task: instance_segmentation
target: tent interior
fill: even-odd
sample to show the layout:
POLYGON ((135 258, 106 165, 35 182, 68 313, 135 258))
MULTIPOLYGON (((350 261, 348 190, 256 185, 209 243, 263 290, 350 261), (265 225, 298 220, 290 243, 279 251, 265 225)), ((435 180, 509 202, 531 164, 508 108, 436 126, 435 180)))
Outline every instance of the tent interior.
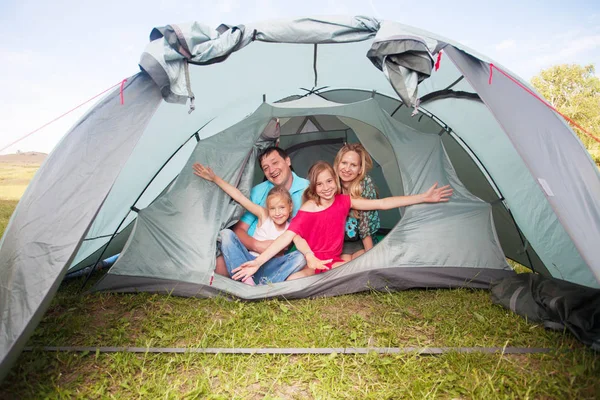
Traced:
POLYGON ((362 277, 372 270, 385 270, 383 282, 375 287, 395 287, 390 272, 395 267, 422 269, 444 267, 471 271, 471 275, 455 274, 458 280, 406 278, 399 288, 422 287, 487 286, 491 280, 512 273, 504 257, 496 231, 504 233, 502 239, 513 252, 513 258, 534 269, 535 253, 520 252, 524 247, 521 235, 493 185, 465 145, 452 135, 450 129, 429 115, 411 116, 412 111, 389 97, 359 90, 333 90, 286 98, 271 104, 264 103, 251 115, 234 125, 197 143, 194 150, 172 185, 145 209, 139 211, 134 232, 119 260, 96 286, 98 290, 129 291, 148 290, 195 296, 215 295, 205 287, 214 266, 214 245, 218 232, 236 222, 242 211, 238 205, 228 211, 229 200, 218 194, 218 190, 193 176, 190 165, 197 161, 203 162, 224 174, 243 191, 265 179, 255 159, 260 149, 277 142, 289 153, 295 172, 305 177, 310 166, 317 160, 332 161, 343 143, 362 142, 375 161, 371 175, 382 197, 422 192, 436 181, 452 184, 456 193, 453 199, 455 210, 443 205, 427 205, 435 213, 419 211, 406 221, 400 218, 402 210, 389 210, 381 213, 383 235, 391 230, 394 238, 385 240, 388 250, 378 252, 374 249, 339 270, 348 271, 328 280, 344 286, 330 293, 322 281, 329 273, 305 282, 288 282, 249 292, 245 285, 219 277, 212 288, 246 298, 286 295, 307 296, 305 284, 312 288, 311 294, 345 293, 369 289, 362 277), (280 131, 275 135, 266 132, 276 116, 280 121, 280 131), (420 245, 410 244, 405 235, 420 237, 420 245), (199 229, 207 239, 190 240, 186 237, 198 235, 199 229), (481 267, 497 274, 483 278, 481 267), (206 218, 206 210, 220 218, 206 218), (461 183, 463 179, 469 182, 468 188, 461 183), (248 150, 253 148, 252 157, 247 156, 248 150))
MULTIPOLYGON (((307 104, 322 99, 339 103, 351 103, 373 98, 394 118, 427 134, 440 135, 445 149, 460 180, 471 193, 492 205, 495 227, 507 258, 511 259, 535 271, 544 271, 545 268, 532 248, 525 246, 525 240, 493 181, 466 144, 453 134, 451 129, 431 115, 423 112, 415 117, 411 115, 412 109, 403 106, 401 102, 388 96, 354 89, 324 91, 317 94, 296 95, 274 102, 278 105, 301 102, 307 104)), ((288 152, 295 172, 300 176, 307 176, 308 169, 315 161, 324 160, 332 164, 335 156, 344 143, 355 143, 360 141, 352 128, 333 115, 311 115, 285 118, 280 121, 281 131, 277 144, 288 152)), ((136 213, 131 211, 112 239, 81 260, 76 258, 71 268, 73 272, 97 262, 101 259, 121 252, 135 222, 136 213)), ((164 194, 179 174, 171 164, 181 163, 180 152, 184 153, 191 148, 186 142, 160 170, 166 178, 159 174, 145 189, 163 184, 167 178, 172 179, 166 188, 153 196, 142 193, 136 207, 143 208, 151 203, 157 197, 164 194)), ((374 159, 373 168, 369 174, 373 179, 380 197, 404 194, 401 176, 397 164, 391 191, 380 164, 374 159)), ((401 218, 399 210, 379 211, 381 222, 380 236, 383 236, 393 228, 401 218)), ((252 187, 265 179, 260 168, 255 168, 252 187)), ((94 243, 93 234, 89 234, 85 243, 94 243)), ((84 247, 79 253, 80 257, 90 251, 84 247)), ((189 140, 195 147, 197 142, 189 140)))
MULTIPOLYGON (((441 59, 441 68, 419 84, 420 107, 417 115, 399 99, 384 76, 364 56, 374 41, 370 39, 357 42, 317 45, 255 42, 220 63, 190 69, 192 88, 202 109, 188 115, 186 107, 162 102, 117 177, 70 265, 69 273, 121 251, 133 227, 138 210, 143 210, 172 185, 194 152, 198 141, 202 143, 248 117, 264 102, 279 107, 286 103, 314 97, 340 104, 352 104, 372 98, 393 119, 424 134, 439 135, 455 172, 467 191, 491 205, 495 229, 505 256, 540 273, 560 277, 582 284, 593 283, 592 274, 573 242, 557 218, 542 190, 496 119, 450 57, 451 53, 441 59), (228 88, 245 88, 237 97, 232 97, 228 88), (223 76, 229 77, 223 87, 223 76), (546 240, 550 234, 554 241, 546 240)), ((318 155, 313 150, 318 147, 329 148, 329 154, 323 153, 319 158, 331 157, 335 142, 325 146, 323 141, 359 141, 354 131, 336 117, 315 114, 290 117, 289 121, 282 120, 281 146, 290 149, 304 141, 321 141, 320 145, 293 151, 294 166, 300 173, 308 168, 310 161, 303 164, 302 159, 312 160, 318 155)), ((373 174, 381 194, 404 194, 401 174, 386 180, 379 176, 381 167, 377 159, 373 174)), ((384 212, 383 228, 391 229, 399 216, 398 212, 384 212)), ((253 183, 262 179, 258 171, 253 183)), ((128 82, 124 92, 133 90, 128 82)))

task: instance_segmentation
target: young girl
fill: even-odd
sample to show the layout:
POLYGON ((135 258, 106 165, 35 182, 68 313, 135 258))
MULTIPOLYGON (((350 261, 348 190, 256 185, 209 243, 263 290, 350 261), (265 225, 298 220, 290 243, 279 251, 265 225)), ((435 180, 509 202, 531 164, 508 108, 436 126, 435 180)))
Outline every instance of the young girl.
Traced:
MULTIPOLYGON (((333 166, 335 172, 340 181, 342 194, 348 194, 353 198, 378 199, 377 189, 368 173, 373 166, 373 162, 368 152, 360 143, 351 143, 343 146, 336 155, 333 166)), ((348 261, 352 260, 372 248, 375 244, 373 237, 380 227, 380 220, 378 211, 359 211, 353 210, 346 219, 344 242, 341 258, 348 261)))
MULTIPOLYGON (((195 163, 193 166, 194 174, 216 184, 233 199, 258 218, 258 225, 253 235, 256 240, 274 240, 284 233, 289 225, 288 221, 292 213, 293 205, 290 193, 283 187, 274 187, 269 191, 266 201, 266 208, 254 203, 244 196, 240 190, 222 179, 213 172, 211 168, 195 163)), ((300 251, 295 251, 270 260, 253 276, 246 276, 242 278, 243 282, 252 285, 256 284, 255 279, 259 283, 269 282, 274 283, 284 281, 293 273, 303 268, 307 264, 300 251)), ((255 259, 259 254, 254 252, 249 252, 242 244, 233 231, 226 229, 221 232, 221 248, 229 275, 233 275, 232 271, 245 262, 255 259)), ((298 248, 309 254, 310 250, 302 238, 298 237, 294 242, 298 248)), ((284 249, 285 245, 277 253, 284 249)))
POLYGON ((352 198, 348 195, 340 194, 340 184, 331 165, 320 160, 312 166, 308 173, 309 187, 305 190, 303 198, 305 202, 286 231, 273 242, 269 248, 254 260, 246 262, 234 270, 234 279, 242 279, 253 274, 266 262, 292 241, 297 234, 305 239, 312 250, 305 254, 309 267, 292 275, 289 279, 294 279, 319 273, 339 266, 347 262, 340 258, 342 251, 345 221, 350 209, 363 210, 379 210, 395 208, 422 203, 428 203, 447 202, 453 191, 449 185, 439 188, 436 183, 424 193, 416 195, 390 197, 382 199, 371 200, 359 198, 352 198), (323 259, 323 267, 314 267, 310 259, 323 259))

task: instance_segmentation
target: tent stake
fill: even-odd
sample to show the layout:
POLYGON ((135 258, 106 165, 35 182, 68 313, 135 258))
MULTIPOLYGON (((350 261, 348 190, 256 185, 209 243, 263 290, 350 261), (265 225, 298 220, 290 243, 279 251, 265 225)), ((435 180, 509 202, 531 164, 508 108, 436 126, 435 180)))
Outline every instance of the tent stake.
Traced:
POLYGON ((74 346, 54 346, 34 347, 24 347, 24 351, 34 351, 38 350, 50 352, 78 352, 101 353, 115 353, 119 352, 130 353, 183 353, 212 354, 334 354, 367 354, 371 353, 382 354, 406 354, 413 353, 425 355, 433 355, 449 353, 476 353, 499 354, 519 354, 548 353, 555 350, 550 348, 516 347, 400 347, 324 348, 209 348, 191 347, 165 348, 143 347, 96 347, 74 346))

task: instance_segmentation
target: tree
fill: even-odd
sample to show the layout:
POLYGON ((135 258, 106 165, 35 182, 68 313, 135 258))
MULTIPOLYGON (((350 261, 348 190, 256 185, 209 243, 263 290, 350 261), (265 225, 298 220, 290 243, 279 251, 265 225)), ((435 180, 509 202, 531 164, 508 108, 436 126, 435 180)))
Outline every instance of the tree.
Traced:
MULTIPOLYGON (((574 64, 564 64, 551 67, 542 71, 530 81, 537 91, 542 94, 547 101, 563 114, 570 118, 596 137, 600 137, 600 78, 595 75, 595 65, 582 66, 574 64)), ((575 131, 596 162, 600 165, 600 144, 573 125, 575 131)))

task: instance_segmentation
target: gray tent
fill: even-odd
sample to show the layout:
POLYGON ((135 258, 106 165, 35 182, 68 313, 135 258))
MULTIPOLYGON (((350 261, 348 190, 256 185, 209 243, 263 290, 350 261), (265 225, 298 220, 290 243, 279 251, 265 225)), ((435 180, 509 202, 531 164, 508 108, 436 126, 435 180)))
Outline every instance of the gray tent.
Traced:
POLYGON ((501 66, 490 80, 490 60, 457 43, 411 27, 365 17, 325 19, 310 18, 231 27, 222 25, 215 31, 197 23, 156 28, 139 64, 143 71, 126 81, 121 104, 118 90, 103 99, 71 129, 42 166, 20 202, 0 244, 0 358, 2 375, 19 353, 55 293, 64 274, 122 250, 122 256, 95 289, 119 291, 153 291, 192 296, 209 296, 224 293, 246 299, 332 295, 370 289, 402 289, 414 287, 487 287, 491 281, 513 274, 504 257, 511 258, 539 273, 591 287, 600 287, 600 175, 588 154, 563 119, 516 84, 528 85, 501 66), (436 181, 456 188, 449 204, 415 206, 384 213, 384 226, 391 230, 373 250, 341 268, 299 281, 252 287, 213 274, 217 231, 234 223, 243 211, 213 185, 192 175, 190 165, 196 161, 204 162, 246 192, 260 177, 254 162, 259 151, 279 136, 301 175, 316 158, 331 159, 343 141, 361 141, 377 162, 373 175, 383 195, 418 193, 436 181), (281 120, 281 133, 272 129, 274 117, 281 120), (438 71, 433 62, 443 48, 438 71), (180 104, 190 100, 190 112, 180 104))

